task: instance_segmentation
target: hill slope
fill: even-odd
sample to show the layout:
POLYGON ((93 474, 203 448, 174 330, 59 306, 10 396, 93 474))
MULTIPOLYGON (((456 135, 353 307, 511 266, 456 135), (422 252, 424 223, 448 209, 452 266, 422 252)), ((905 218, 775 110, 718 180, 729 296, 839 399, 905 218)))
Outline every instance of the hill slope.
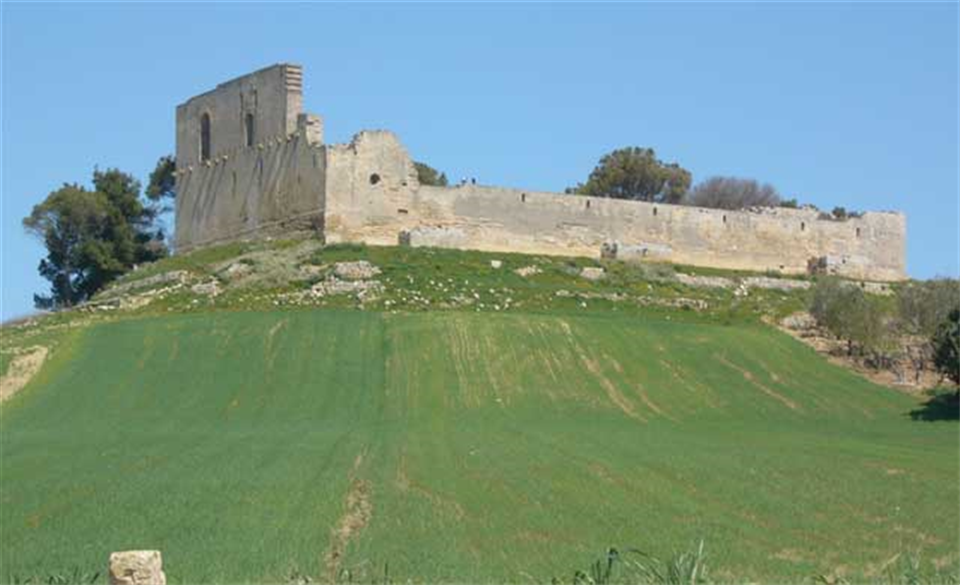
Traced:
POLYGON ((47 574, 74 566, 100 570, 110 550, 161 548, 170 582, 283 582, 298 574, 318 579, 463 581, 548 581, 584 567, 610 546, 637 547, 662 556, 704 538, 716 579, 797 581, 822 572, 869 579, 898 552, 921 550, 923 557, 956 572, 960 489, 956 424, 915 422, 908 415, 918 402, 827 364, 811 350, 773 329, 743 321, 727 326, 679 312, 624 315, 610 311, 406 312, 304 309, 133 316, 66 330, 38 376, 3 407, 0 448, 2 545, 0 579, 47 574))
POLYGON ((335 567, 371 573, 387 562, 396 578, 514 580, 526 573, 546 579, 578 559, 582 564, 606 544, 625 543, 660 552, 703 536, 716 562, 739 577, 797 576, 843 564, 864 570, 901 550, 919 547, 939 557, 952 552, 958 529, 941 515, 956 508, 955 428, 920 424, 904 418, 913 401, 825 365, 811 352, 782 335, 758 329, 575 317, 438 314, 387 316, 360 313, 306 312, 175 317, 99 325, 74 340, 44 372, 36 387, 4 413, 3 470, 4 572, 27 574, 48 564, 53 550, 61 564, 97 565, 106 551, 141 546, 162 548, 172 576, 191 580, 281 580, 294 570, 319 577, 335 567), (351 494, 362 490, 366 504, 350 504, 351 494))

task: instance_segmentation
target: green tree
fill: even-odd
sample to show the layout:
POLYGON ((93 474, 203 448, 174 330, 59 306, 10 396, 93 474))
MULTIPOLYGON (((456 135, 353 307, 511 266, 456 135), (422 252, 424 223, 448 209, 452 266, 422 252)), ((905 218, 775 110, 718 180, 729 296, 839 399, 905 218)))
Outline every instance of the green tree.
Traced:
POLYGON ((898 309, 905 331, 910 334, 928 337, 932 336, 940 324, 944 322, 954 309, 960 309, 960 282, 954 279, 938 278, 925 281, 913 281, 906 284, 898 291, 897 298, 898 309))
POLYGON ((68 184, 49 194, 45 200, 33 208, 31 214, 22 221, 26 231, 43 241, 48 254, 39 264, 39 273, 51 283, 50 295, 34 295, 36 307, 46 309, 68 307, 87 299, 106 284, 130 269, 137 263, 155 260, 166 254, 162 231, 153 228, 157 210, 139 200, 140 183, 131 176, 114 169, 104 171, 94 170, 94 191, 75 184, 68 184))
POLYGON ((445 173, 437 171, 437 170, 425 163, 419 162, 413 162, 417 171, 419 183, 422 185, 444 187, 448 186, 448 179, 445 173))
POLYGON ((923 371, 932 365, 935 351, 935 334, 939 326, 946 321, 951 311, 960 309, 960 282, 950 279, 940 278, 926 281, 916 281, 905 284, 897 293, 897 305, 900 331, 905 337, 904 348, 915 372, 915 382, 919 383, 923 371))
POLYGON ((681 201, 691 185, 691 173, 675 163, 665 163, 657 158, 653 149, 636 147, 627 147, 610 152, 602 157, 585 184, 579 184, 573 188, 568 188, 566 192, 598 197, 605 197, 652 202, 677 203, 681 201))
MULTIPOLYGON (((960 309, 953 309, 937 329, 933 337, 934 355, 934 364, 938 371, 950 380, 956 385, 960 386, 960 309)), ((960 387, 957 392, 960 394, 960 387)))
POLYGON ((176 181, 175 177, 176 167, 175 158, 171 155, 165 155, 159 159, 154 169, 150 174, 147 187, 145 194, 148 200, 158 203, 165 200, 173 200, 176 196, 176 181))
POLYGON ((865 294, 860 287, 835 277, 819 278, 815 286, 810 311, 817 323, 839 339, 847 343, 847 356, 860 358, 868 365, 876 368, 893 369, 900 363, 901 346, 897 324, 897 317, 892 304, 877 296, 865 294))
POLYGON ((797 198, 792 198, 790 199, 782 200, 779 205, 780 207, 787 208, 795 209, 799 208, 799 204, 797 198))

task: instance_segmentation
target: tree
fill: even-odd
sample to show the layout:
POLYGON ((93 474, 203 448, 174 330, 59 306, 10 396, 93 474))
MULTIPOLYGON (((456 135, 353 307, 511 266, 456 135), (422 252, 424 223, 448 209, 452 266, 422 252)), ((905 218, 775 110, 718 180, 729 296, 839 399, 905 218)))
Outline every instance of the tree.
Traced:
POLYGON ((840 339, 847 342, 847 355, 866 355, 878 366, 888 366, 896 350, 896 339, 894 335, 893 314, 877 299, 869 297, 858 287, 834 277, 820 278, 815 285, 810 311, 818 324, 840 339))
POLYGON ((901 319, 907 332, 915 335, 932 336, 940 324, 946 320, 952 310, 960 308, 960 282, 950 279, 940 278, 924 281, 914 281, 906 284, 898 291, 897 302, 901 319))
MULTIPOLYGON (((844 314, 845 310, 859 302, 859 297, 863 292, 846 285, 838 278, 834 277, 819 278, 815 284, 810 309, 811 314, 819 325, 840 338, 844 338, 850 328, 848 316, 844 314)), ((848 345, 848 353, 852 353, 852 348, 848 345)))
POLYGON ((613 151, 603 156, 588 178, 587 182, 566 190, 567 192, 597 197, 606 197, 631 200, 666 203, 675 203, 680 202, 691 185, 691 173, 675 163, 665 163, 657 159, 653 148, 628 147, 613 151))
POLYGON ((750 207, 774 207, 783 203, 777 191, 771 184, 759 184, 756 180, 731 177, 712 177, 696 185, 687 199, 687 203, 694 206, 732 210, 750 207))
POLYGON ((89 257, 94 255, 91 243, 102 233, 109 214, 109 207, 105 197, 99 193, 89 191, 78 185, 67 184, 51 193, 44 201, 33 208, 31 215, 24 219, 23 224, 28 232, 42 239, 47 249, 47 257, 40 262, 39 273, 51 283, 51 296, 33 295, 37 308, 69 307, 87 297, 101 278, 92 266, 89 257))
POLYGON ((175 177, 176 167, 175 158, 171 155, 165 155, 159 159, 154 169, 150 174, 147 187, 145 194, 149 201, 160 202, 166 199, 171 200, 175 199, 176 195, 176 181, 175 177))
MULTIPOLYGON (((933 337, 934 355, 934 364, 939 372, 952 381, 956 385, 960 386, 960 309, 953 309, 948 316, 938 327, 933 337)), ((960 395, 960 387, 957 394, 960 395)))
POLYGON ((413 162, 417 171, 419 183, 423 185, 444 187, 448 186, 448 180, 444 172, 440 172, 425 163, 419 162, 413 162))
POLYGON ((43 202, 35 206, 29 216, 22 221, 26 231, 42 240, 47 250, 47 256, 40 262, 39 273, 52 283, 50 295, 34 295, 36 307, 47 309, 69 307, 87 299, 109 282, 133 267, 135 263, 154 260, 166 254, 162 231, 152 229, 157 211, 142 202, 139 196, 140 184, 131 176, 114 169, 104 171, 95 170, 93 180, 95 189, 91 191, 75 184, 68 184, 49 194, 43 202))
POLYGON ((951 311, 960 309, 960 284, 955 280, 941 278, 926 281, 912 282, 905 285, 897 292, 897 303, 900 329, 904 335, 912 337, 905 345, 906 352, 912 363, 916 376, 915 381, 919 382, 922 372, 932 363, 936 349, 935 335, 939 326, 947 320, 951 311))

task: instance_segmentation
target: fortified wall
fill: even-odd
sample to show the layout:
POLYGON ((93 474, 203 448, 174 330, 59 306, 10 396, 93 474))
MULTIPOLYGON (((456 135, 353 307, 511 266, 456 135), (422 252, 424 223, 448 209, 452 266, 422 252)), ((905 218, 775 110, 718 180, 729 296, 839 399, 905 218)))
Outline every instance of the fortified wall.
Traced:
POLYGON ((773 270, 795 274, 816 270, 864 280, 889 281, 905 279, 905 216, 892 212, 870 212, 847 220, 823 219, 817 210, 776 208, 730 211, 474 185, 447 187, 420 186, 411 157, 395 135, 385 131, 362 131, 348 144, 324 145, 321 117, 302 112, 302 68, 281 63, 225 83, 177 107, 177 174, 176 247, 178 252, 214 243, 310 230, 330 242, 441 247, 538 254, 621 258, 757 271, 773 270))

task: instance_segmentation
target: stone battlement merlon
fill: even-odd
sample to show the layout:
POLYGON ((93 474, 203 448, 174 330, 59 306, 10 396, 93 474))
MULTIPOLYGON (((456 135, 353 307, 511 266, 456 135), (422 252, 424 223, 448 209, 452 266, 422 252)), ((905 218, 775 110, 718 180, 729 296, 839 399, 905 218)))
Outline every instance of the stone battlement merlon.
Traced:
POLYGON ((830 272, 861 280, 890 281, 905 279, 906 217, 899 212, 870 212, 843 219, 827 217, 816 209, 768 208, 726 210, 591 197, 470 184, 445 188, 420 185, 412 159, 395 134, 382 130, 361 131, 347 144, 324 145, 321 117, 302 113, 302 67, 290 64, 278 64, 226 82, 177 106, 177 188, 176 248, 180 252, 208 244, 296 231, 310 231, 330 242, 358 242, 383 245, 433 246, 535 254, 607 257, 792 274, 830 272))

